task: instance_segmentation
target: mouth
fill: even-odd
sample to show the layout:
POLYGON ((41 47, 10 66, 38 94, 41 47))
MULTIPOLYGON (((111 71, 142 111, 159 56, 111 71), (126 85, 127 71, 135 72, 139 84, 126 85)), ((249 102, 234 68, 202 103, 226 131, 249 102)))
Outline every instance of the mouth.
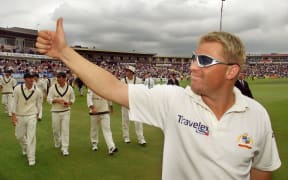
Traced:
POLYGON ((191 80, 195 81, 196 80, 200 80, 201 78, 199 75, 191 74, 191 80))

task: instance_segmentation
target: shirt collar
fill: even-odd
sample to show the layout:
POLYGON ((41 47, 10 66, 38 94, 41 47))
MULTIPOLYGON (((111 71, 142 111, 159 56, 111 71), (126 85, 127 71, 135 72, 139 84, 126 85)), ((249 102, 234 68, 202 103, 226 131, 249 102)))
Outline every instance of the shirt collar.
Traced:
POLYGON ((27 87, 25 83, 23 83, 23 89, 26 91, 33 91, 34 89, 34 85, 35 87, 34 82, 31 88, 29 90, 27 87))
MULTIPOLYGON (((244 97, 244 96, 238 88, 234 87, 233 90, 234 95, 235 93, 235 102, 230 109, 228 109, 226 113, 233 112, 245 112, 248 107, 248 105, 246 101, 246 97, 244 97)), ((201 96, 197 94, 192 91, 190 86, 187 86, 185 89, 186 94, 191 97, 192 101, 193 101, 198 104, 207 109, 209 109, 209 107, 203 101, 201 96)))

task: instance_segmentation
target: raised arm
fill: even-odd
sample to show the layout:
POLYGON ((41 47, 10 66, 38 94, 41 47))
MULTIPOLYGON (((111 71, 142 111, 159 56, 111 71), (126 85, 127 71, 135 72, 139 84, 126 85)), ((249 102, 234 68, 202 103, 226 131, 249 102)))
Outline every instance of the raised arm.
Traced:
POLYGON ((98 66, 92 63, 80 55, 67 45, 64 32, 63 25, 63 19, 59 18, 57 21, 56 31, 49 31, 45 30, 43 31, 39 31, 36 44, 37 51, 48 56, 59 59, 65 63, 72 71, 76 73, 79 78, 93 91, 104 98, 120 104, 124 106, 128 107, 128 87, 126 84, 122 83, 114 76, 109 72, 98 66))

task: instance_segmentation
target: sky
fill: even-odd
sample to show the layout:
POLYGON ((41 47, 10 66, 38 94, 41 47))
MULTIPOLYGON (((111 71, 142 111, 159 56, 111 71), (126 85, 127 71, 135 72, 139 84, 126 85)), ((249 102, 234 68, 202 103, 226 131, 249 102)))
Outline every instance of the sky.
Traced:
MULTIPOLYGON (((220 30, 221 8, 222 0, 48 0, 2 0, 0 8, 0 27, 17 27, 40 30, 44 29, 55 30, 57 17, 64 17, 64 28, 69 45, 73 46, 78 45, 85 47, 93 48, 110 51, 119 51, 147 53, 155 53, 159 56, 178 56, 189 57, 195 49, 200 36, 209 32, 220 30)), ((235 34, 241 38, 246 47, 247 53, 288 53, 288 0, 227 0, 223 2, 222 25, 222 30, 235 34)))

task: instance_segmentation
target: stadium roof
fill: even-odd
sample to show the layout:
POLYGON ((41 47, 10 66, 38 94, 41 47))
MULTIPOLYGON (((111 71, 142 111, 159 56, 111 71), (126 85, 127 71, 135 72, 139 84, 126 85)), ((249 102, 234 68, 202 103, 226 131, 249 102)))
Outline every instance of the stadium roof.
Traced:
POLYGON ((19 33, 29 35, 37 36, 37 32, 39 31, 33 29, 29 29, 16 27, 6 28, 0 27, 0 31, 5 31, 13 33, 19 33))
POLYGON ((88 52, 103 53, 119 54, 124 54, 139 55, 150 56, 154 56, 158 54, 155 53, 150 53, 134 52, 136 51, 131 52, 117 51, 113 51, 101 50, 93 48, 81 47, 71 47, 75 50, 79 52, 88 52))

